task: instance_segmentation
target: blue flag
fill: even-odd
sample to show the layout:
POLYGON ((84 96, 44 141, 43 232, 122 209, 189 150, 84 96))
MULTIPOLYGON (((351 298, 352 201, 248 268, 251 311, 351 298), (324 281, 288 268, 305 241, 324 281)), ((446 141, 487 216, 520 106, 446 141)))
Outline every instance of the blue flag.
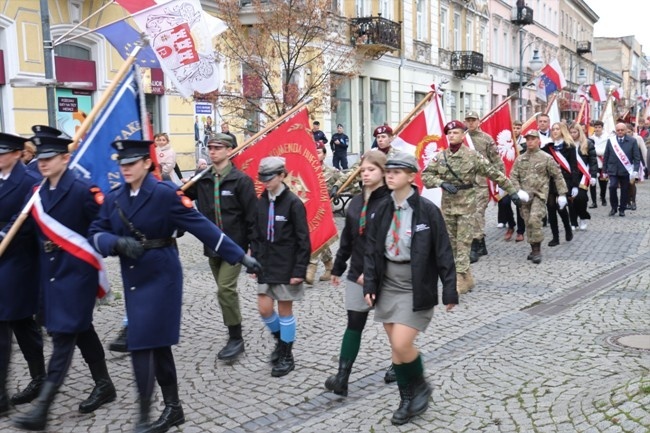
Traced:
POLYGON ((141 117, 139 92, 135 67, 133 67, 117 88, 114 94, 90 129, 73 156, 69 167, 76 171, 78 176, 85 178, 99 186, 105 193, 124 182, 116 159, 116 152, 110 144, 115 140, 124 139, 142 140, 143 136, 141 117))
MULTIPOLYGON (((124 21, 119 21, 115 23, 95 30, 98 33, 102 34, 120 54, 125 59, 127 58, 135 46, 135 44, 140 38, 140 34, 130 25, 124 21)), ((136 57, 137 63, 141 66, 153 68, 161 68, 153 49, 149 46, 144 46, 136 57)))

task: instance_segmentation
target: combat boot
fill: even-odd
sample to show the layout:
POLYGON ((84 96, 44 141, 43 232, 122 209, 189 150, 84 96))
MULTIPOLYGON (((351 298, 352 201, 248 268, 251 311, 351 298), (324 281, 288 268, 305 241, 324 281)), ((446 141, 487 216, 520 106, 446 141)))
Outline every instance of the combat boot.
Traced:
POLYGON ((533 243, 531 243, 531 252, 528 254, 527 259, 529 261, 533 259, 533 256, 535 251, 535 247, 533 243))
POLYGON ((317 266, 316 264, 312 264, 310 263, 307 268, 306 274, 305 281, 306 284, 313 285, 315 277, 317 266))
POLYGON ((542 243, 539 242, 532 244, 532 248, 533 252, 531 254, 531 260, 534 264, 538 264, 541 263, 542 259, 541 248, 541 244, 542 243))
POLYGON ((276 377, 281 377, 286 375, 294 370, 295 366, 294 359, 292 354, 292 350, 293 342, 289 343, 285 342, 280 339, 279 341, 280 345, 280 357, 278 361, 272 368, 271 376, 276 377))
POLYGON ((227 343, 222 350, 217 353, 217 358, 221 360, 233 360, 238 358, 245 350, 244 341, 242 337, 241 324, 238 325, 228 326, 229 338, 227 343))
POLYGON ((422 375, 422 374, 412 380, 411 384, 412 395, 412 399, 408 407, 408 415, 411 417, 421 414, 427 410, 429 403, 429 399, 433 391, 422 375))
POLYGON ((49 409, 56 395, 58 387, 52 382, 45 381, 41 388, 38 398, 35 400, 35 404, 31 411, 14 419, 14 425, 19 428, 24 430, 37 431, 45 430, 47 423, 47 417, 49 409))
POLYGON ((392 363, 391 364, 386 370, 384 377, 384 383, 389 384, 397 381, 397 379, 394 367, 392 363))
MULTIPOLYGON (((7 415, 10 409, 9 401, 6 388, 6 384, 8 369, 2 368, 0 372, 0 417, 3 417, 7 415)), ((7 356, 8 361, 9 356, 7 356)))
POLYGON ((95 382, 95 386, 88 398, 79 404, 79 412, 84 413, 90 413, 94 411, 104 404, 114 401, 116 398, 116 391, 114 386, 108 373, 105 360, 103 360, 89 365, 92 377, 95 382))
POLYGON ((485 237, 483 237, 479 240, 479 244, 477 250, 479 256, 483 256, 488 255, 488 251, 487 250, 485 241, 485 237))
POLYGON ((464 294, 468 292, 469 292, 468 284, 467 283, 466 278, 466 274, 464 273, 457 273, 457 290, 458 294, 464 294))
POLYGON ((280 357, 280 331, 276 331, 278 332, 273 332, 272 334, 275 340, 276 340, 274 349, 270 355, 269 358, 269 362, 274 365, 277 363, 280 357))
POLYGON ((465 274, 465 279, 468 290, 469 291, 471 291, 475 286, 475 281, 471 272, 471 269, 468 268, 467 272, 465 274))
POLYGON ((31 402, 38 396, 43 383, 46 377, 46 373, 44 359, 41 359, 37 361, 29 361, 28 364, 30 375, 32 379, 25 389, 15 394, 11 398, 11 402, 14 406, 31 402))
POLYGON ((400 403, 397 409, 393 414, 390 422, 394 425, 402 425, 406 423, 410 420, 409 409, 412 397, 412 392, 410 383, 406 385, 400 385, 398 382, 398 386, 400 395, 400 403))
POLYGON ((161 386, 165 407, 161 415, 157 421, 151 424, 149 430, 144 430, 151 433, 162 433, 167 431, 172 427, 180 425, 185 422, 184 414, 178 394, 178 388, 177 383, 173 385, 165 386, 161 386))
POLYGON ((324 274, 320 276, 319 281, 330 281, 331 277, 331 271, 333 267, 333 262, 334 261, 330 260, 324 263, 325 268, 325 272, 324 274))
POLYGON ((478 253, 480 243, 478 239, 473 239, 472 241, 470 253, 469 255, 470 263, 474 263, 478 261, 479 259, 479 251, 478 253))
POLYGON ((325 387, 329 390, 334 392, 334 394, 344 396, 348 396, 348 386, 349 378, 353 364, 353 362, 349 360, 343 359, 339 359, 339 369, 337 374, 331 376, 327 379, 325 383, 325 387))

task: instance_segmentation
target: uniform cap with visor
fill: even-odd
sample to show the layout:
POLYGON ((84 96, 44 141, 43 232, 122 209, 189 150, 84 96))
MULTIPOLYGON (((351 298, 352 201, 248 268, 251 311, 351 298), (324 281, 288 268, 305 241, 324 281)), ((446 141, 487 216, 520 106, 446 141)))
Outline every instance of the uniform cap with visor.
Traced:
POLYGON ((258 170, 258 179, 263 182, 269 181, 278 175, 285 171, 285 158, 275 156, 263 158, 260 162, 258 170))
POLYGON ((209 136, 207 143, 208 148, 212 144, 220 144, 227 147, 234 148, 235 144, 231 136, 223 133, 214 133, 209 136))
POLYGON ((390 157, 385 164, 385 169, 404 169, 413 172, 418 172, 418 163, 416 157, 410 154, 403 152, 397 152, 390 157))
POLYGON ((117 158, 119 165, 125 165, 130 164, 145 158, 150 157, 150 146, 154 142, 149 140, 117 140, 110 144, 117 152, 117 158))
POLYGON ((20 151, 24 149, 25 142, 29 140, 28 139, 18 136, 11 134, 4 133, 0 133, 0 154, 4 154, 16 151, 20 151))
POLYGON ((36 159, 48 159, 60 154, 64 154, 69 153, 68 145, 73 141, 66 138, 47 136, 35 136, 30 138, 30 140, 36 147, 36 159))

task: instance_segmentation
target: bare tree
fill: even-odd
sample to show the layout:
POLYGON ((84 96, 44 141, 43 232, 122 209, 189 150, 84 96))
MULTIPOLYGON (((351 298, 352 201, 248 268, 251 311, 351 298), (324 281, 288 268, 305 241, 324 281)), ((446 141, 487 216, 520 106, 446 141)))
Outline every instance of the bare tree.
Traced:
MULTIPOLYGON (((277 118, 310 96, 314 99, 312 105, 317 111, 327 110, 330 90, 343 77, 357 74, 359 66, 353 47, 349 45, 349 26, 345 18, 332 11, 332 0, 216 0, 220 17, 230 27, 217 42, 217 49, 228 61, 228 67, 241 69, 241 75, 227 83, 218 93, 202 97, 215 100, 224 117, 251 119, 258 113, 270 120, 277 118)), ((249 124, 243 127, 251 130, 257 130, 256 122, 249 120, 249 124)))

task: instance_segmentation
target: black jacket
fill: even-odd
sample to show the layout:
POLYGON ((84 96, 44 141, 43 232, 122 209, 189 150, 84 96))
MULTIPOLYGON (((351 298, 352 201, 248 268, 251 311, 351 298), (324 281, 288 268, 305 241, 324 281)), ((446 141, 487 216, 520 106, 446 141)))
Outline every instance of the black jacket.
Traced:
POLYGON ((332 137, 330 142, 331 148, 334 153, 343 154, 347 154, 347 149, 349 145, 349 137, 345 134, 334 133, 332 137), (335 143, 336 140, 340 140, 338 144, 335 143))
MULTIPOLYGON (((606 145, 604 156, 603 169, 611 176, 625 176, 630 174, 620 160, 614 151, 610 138, 606 145)), ((630 162, 633 166, 633 170, 637 172, 639 171, 639 165, 641 158, 641 154, 635 138, 626 135, 624 138, 623 143, 619 145, 622 150, 630 162)))
MULTIPOLYGON (((413 311, 428 310, 438 304, 438 278, 442 283, 442 304, 458 304, 458 294, 456 290, 456 268, 448 234, 440 209, 428 200, 419 196, 417 189, 407 200, 413 210, 411 249, 411 264, 413 291, 413 311)), ((364 264, 364 294, 374 294, 380 297, 386 265, 385 250, 385 237, 390 227, 394 211, 393 199, 387 199, 381 203, 369 227, 364 264)))
POLYGON ((371 193, 368 201, 368 205, 366 213, 366 227, 363 235, 359 235, 359 221, 364 199, 363 193, 353 197, 348 206, 346 212, 345 225, 340 236, 340 243, 333 267, 332 274, 336 276, 340 276, 345 272, 347 259, 350 259, 350 267, 347 276, 348 280, 355 282, 363 272, 367 233, 369 227, 369 223, 375 214, 378 207, 391 194, 386 186, 382 186, 371 193))
POLYGON ((269 203, 268 192, 264 191, 258 200, 257 209, 257 231, 255 239, 251 245, 252 256, 256 258, 262 265, 264 269, 263 273, 257 277, 259 283, 274 284, 288 284, 291 278, 305 278, 311 252, 311 247, 305 207, 300 199, 286 187, 282 193, 276 197, 275 203, 274 242, 267 241, 267 230, 269 203))
POLYGON ((580 156, 585 164, 587 165, 590 175, 593 179, 597 178, 598 173, 597 156, 594 141, 590 139, 587 139, 588 145, 588 153, 586 156, 579 151, 580 156))
MULTIPOLYGON (((558 152, 568 161, 571 172, 569 173, 560 166, 560 170, 567 186, 570 195, 573 187, 578 188, 583 174, 578 170, 576 155, 576 149, 572 146, 568 146, 565 142, 563 148, 558 152)), ((549 190, 549 194, 558 195, 555 183, 551 179, 549 190)), ((554 144, 551 142, 542 149, 551 156, 552 155, 549 149, 554 144)))
MULTIPOLYGON (((244 173, 233 166, 228 174, 220 182, 220 196, 222 223, 222 231, 241 247, 244 251, 248 249, 256 233, 256 216, 257 198, 252 179, 244 173)), ((215 179, 212 171, 208 171, 193 185, 185 191, 186 195, 197 202, 197 209, 212 222, 216 222, 214 196, 214 183, 215 179)), ((209 257, 218 257, 215 251, 204 247, 204 254, 209 257)))
POLYGON ((326 136, 322 130, 317 130, 319 131, 314 131, 312 132, 313 136, 315 142, 322 141, 324 145, 328 143, 328 140, 326 136))

